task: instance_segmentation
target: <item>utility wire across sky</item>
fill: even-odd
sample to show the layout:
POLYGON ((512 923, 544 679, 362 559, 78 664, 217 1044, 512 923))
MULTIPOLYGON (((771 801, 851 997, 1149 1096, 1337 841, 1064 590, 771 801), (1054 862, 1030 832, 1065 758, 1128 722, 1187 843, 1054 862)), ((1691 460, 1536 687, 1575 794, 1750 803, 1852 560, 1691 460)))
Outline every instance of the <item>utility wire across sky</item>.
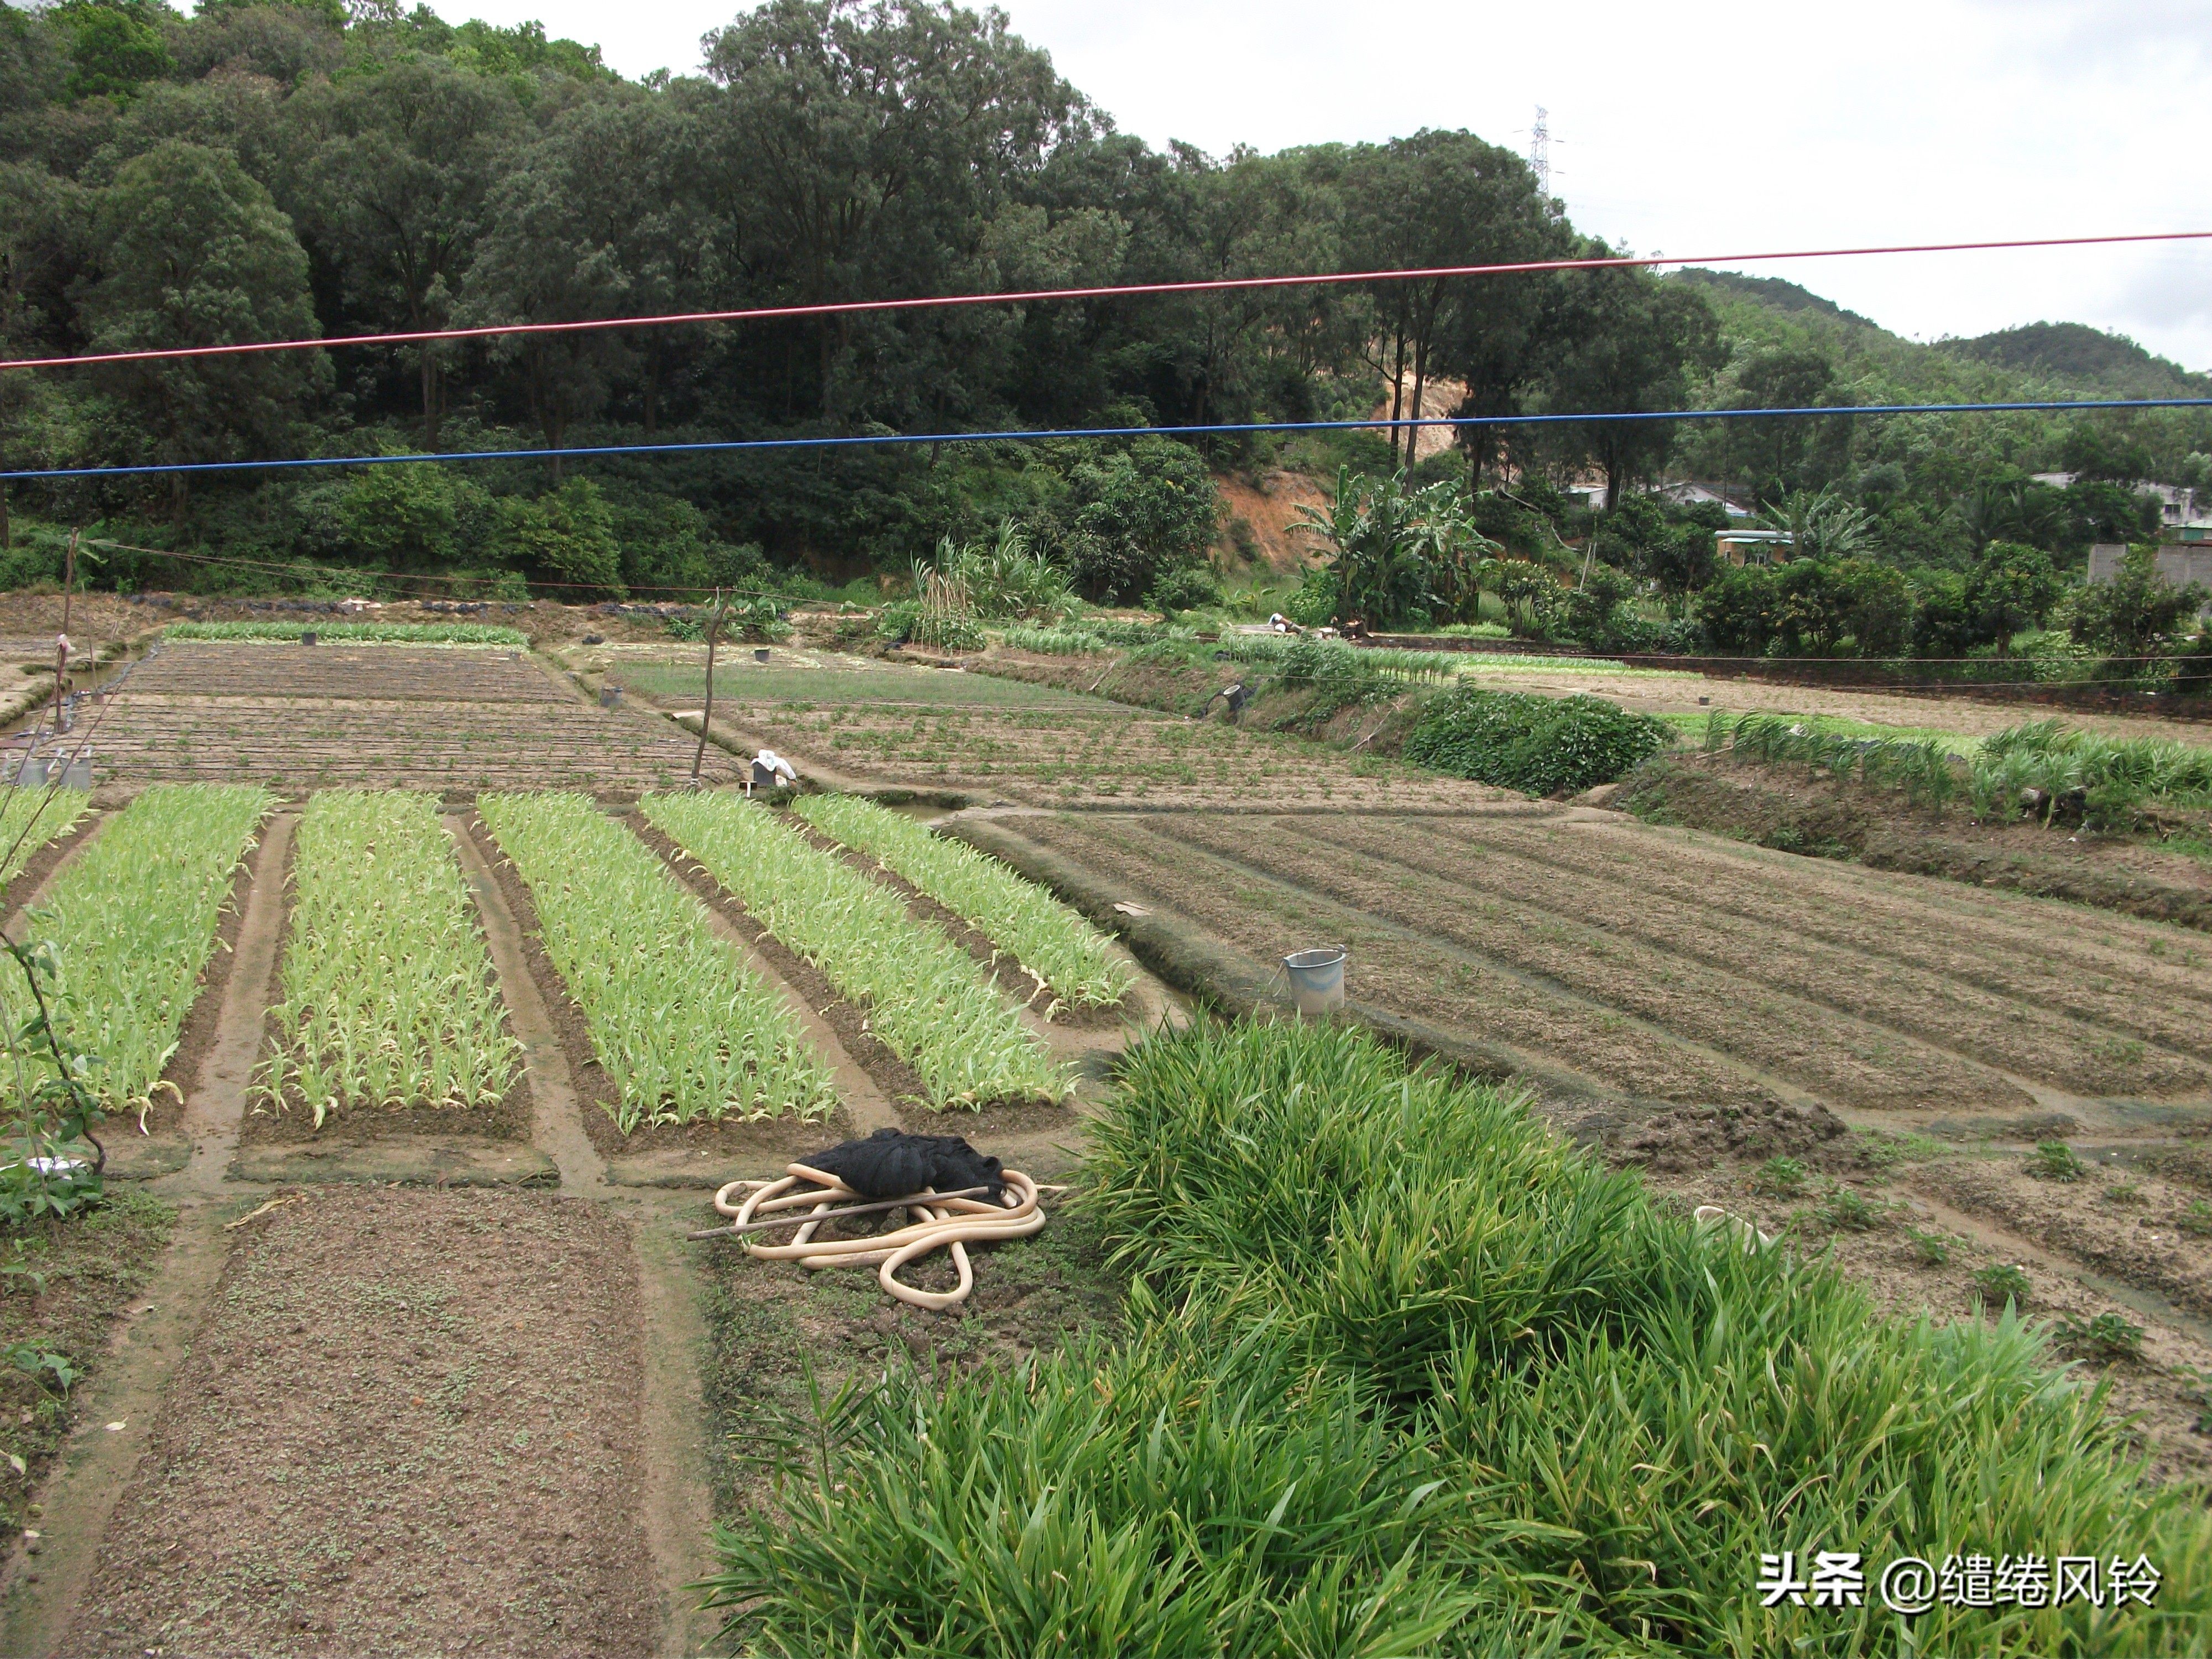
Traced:
POLYGON ((1553 413, 1310 422, 1266 422, 1172 426, 836 435, 420 453, 405 453, 326 457, 14 470, 0 471, 0 482, 514 460, 586 459, 624 456, 1127 438, 1150 435, 1174 438, 1267 433, 1613 423, 1793 417, 2212 408, 2212 398, 2111 400, 2086 399, 1922 404, 1841 405, 1584 413, 1553 413))
POLYGON ((1725 264, 1814 258, 2105 246, 2212 240, 2212 231, 2201 230, 1674 256, 1612 256, 1344 273, 1317 273, 831 302, 556 322, 496 324, 454 328, 138 349, 0 362, 0 370, 50 368, 356 346, 381 346, 707 323, 731 323, 1076 300, 1225 292, 1294 286, 1340 286, 1374 283, 1568 271, 1725 264))

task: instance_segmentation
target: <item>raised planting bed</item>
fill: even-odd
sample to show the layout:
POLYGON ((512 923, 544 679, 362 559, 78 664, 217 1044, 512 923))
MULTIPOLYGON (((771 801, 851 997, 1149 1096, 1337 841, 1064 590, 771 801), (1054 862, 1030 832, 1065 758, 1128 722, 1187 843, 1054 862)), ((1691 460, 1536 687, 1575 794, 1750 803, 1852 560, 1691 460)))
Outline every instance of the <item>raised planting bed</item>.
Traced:
POLYGON ((781 752, 818 760, 840 771, 910 787, 953 789, 1034 804, 1158 808, 1195 805, 1310 811, 1488 809, 1516 798, 1484 786, 1445 778, 1395 760, 1336 750, 1286 735, 1248 731, 1223 722, 1166 718, 1123 709, 902 710, 838 705, 724 706, 718 696, 716 720, 770 740, 781 752))
POLYGON ((982 933, 992 944, 1012 955, 1021 969, 1064 1003, 1081 1008, 1103 1007, 1118 1002, 1134 981, 1133 969, 1112 954, 1109 939, 1046 890, 971 847, 936 836, 914 819, 856 796, 825 795, 801 798, 795 808, 810 823, 857 851, 866 854, 982 933))
MULTIPOLYGON (((467 792, 550 787, 639 789, 678 781, 690 773, 694 742, 665 719, 627 710, 604 711, 572 702, 511 700, 482 704, 390 696, 214 697, 143 695, 135 690, 110 714, 100 736, 96 769, 100 780, 127 782, 252 778, 296 790, 338 787, 396 787, 467 792)), ((727 757, 709 748, 708 775, 726 780, 732 769, 727 757)))
MULTIPOLYGON (((151 788, 142 793, 59 872, 17 933, 26 942, 53 942, 60 968, 58 1021, 66 1048, 99 1054, 103 1063, 87 1080, 108 1112, 141 1115, 150 1106, 201 986, 236 872, 275 799, 264 789, 244 786, 188 785, 151 788)), ((52 1076, 52 1063, 43 1043, 23 1045, 15 1057, 34 1076, 52 1076)), ((13 1092, 13 1065, 0 1067, 0 1097, 13 1092)), ((0 1031, 0 1043, 13 1037, 11 1024, 0 1031)))
POLYGON ((1071 1082, 964 950, 933 927, 912 916, 901 896, 809 842, 771 810, 730 795, 647 796, 643 813, 789 949, 817 967, 841 994, 866 1006, 870 1030, 914 1069, 933 1108, 1055 1098, 1066 1093, 1071 1082))
MULTIPOLYGON (((71 834, 89 809, 89 793, 82 790, 8 787, 0 795, 0 893, 10 887, 20 875, 44 873, 30 870, 41 854, 71 834)), ((0 758, 0 765, 16 761, 13 754, 0 758)))
POLYGON ((1774 1097, 1774 1089, 1747 1068, 1656 1026, 1406 928, 1391 927, 1358 908, 1263 878, 1191 845, 1183 815, 1128 817, 1085 813, 1026 816, 993 826, 1048 849, 1099 878, 1100 890, 1176 918, 1244 953, 1267 972, 1291 950, 1322 945, 1349 945, 1348 989, 1358 1012, 1370 1009, 1419 1023, 1453 1038, 1455 1056, 1495 1076, 1523 1075, 1548 1093, 1747 1105, 1774 1097))
POLYGON ((390 646, 373 651, 322 652, 308 648, 273 649, 264 643, 170 643, 135 666, 128 686, 131 696, 355 698, 465 702, 569 702, 575 700, 567 686, 528 658, 510 661, 507 651, 390 646))
POLYGON ((312 798, 295 832, 289 926, 278 971, 279 1000, 268 1012, 270 1040, 257 1091, 261 1109, 306 1120, 319 1130, 335 1116, 354 1131, 379 1125, 420 1128, 423 1115, 460 1129, 527 1134, 528 1114, 521 1091, 520 1044, 511 1033, 485 943, 434 797, 399 792, 324 791, 312 798))
POLYGON ((527 888, 545 951, 587 1024, 594 1054, 616 1091, 606 1109, 625 1134, 641 1125, 828 1116, 836 1104, 830 1071, 781 1000, 745 963, 737 948, 717 934, 702 902, 671 882, 659 860, 587 797, 569 793, 482 796, 477 811, 527 888))

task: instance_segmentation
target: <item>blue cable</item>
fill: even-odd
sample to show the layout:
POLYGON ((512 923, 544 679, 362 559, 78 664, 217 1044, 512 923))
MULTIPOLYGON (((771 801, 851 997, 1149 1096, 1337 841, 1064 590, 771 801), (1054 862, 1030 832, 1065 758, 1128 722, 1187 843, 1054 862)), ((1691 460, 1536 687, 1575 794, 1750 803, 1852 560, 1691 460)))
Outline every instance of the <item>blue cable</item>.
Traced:
POLYGON ((1265 422, 1185 426, 876 434, 528 449, 3 471, 0 482, 9 481, 517 459, 579 459, 616 456, 935 444, 1302 432, 1779 417, 2191 408, 2212 408, 2212 398, 2165 398, 1671 410, 1642 413, 1547 414, 1286 422, 1265 422))

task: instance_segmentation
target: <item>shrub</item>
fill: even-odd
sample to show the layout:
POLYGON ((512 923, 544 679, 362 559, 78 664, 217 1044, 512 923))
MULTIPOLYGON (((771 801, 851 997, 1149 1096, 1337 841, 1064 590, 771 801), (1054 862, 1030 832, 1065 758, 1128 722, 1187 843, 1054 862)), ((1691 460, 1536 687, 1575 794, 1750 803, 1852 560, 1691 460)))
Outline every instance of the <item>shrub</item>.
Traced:
POLYGON ((2024 1304, 2030 1295, 2030 1281, 2023 1268, 2015 1264, 1993 1264, 1977 1271, 1972 1276, 1973 1282, 1986 1296, 2014 1304, 2024 1304))
POLYGON ((1537 796, 1578 791, 1617 780, 1673 740, 1671 728, 1650 716, 1629 713, 1602 699, 1583 696, 1558 700, 1535 695, 1461 688, 1434 701, 1404 748, 1407 758, 1434 769, 1537 796))
POLYGON ((1180 611, 1221 605, 1224 593, 1213 570, 1206 565, 1192 565, 1175 568, 1161 574, 1146 596, 1146 605, 1168 616, 1180 611))
POLYGON ((1909 1229, 1908 1234, 1919 1260, 1927 1266, 1942 1266, 1948 1262, 1950 1252, 1950 1241, 1942 1234, 1918 1229, 1909 1229))

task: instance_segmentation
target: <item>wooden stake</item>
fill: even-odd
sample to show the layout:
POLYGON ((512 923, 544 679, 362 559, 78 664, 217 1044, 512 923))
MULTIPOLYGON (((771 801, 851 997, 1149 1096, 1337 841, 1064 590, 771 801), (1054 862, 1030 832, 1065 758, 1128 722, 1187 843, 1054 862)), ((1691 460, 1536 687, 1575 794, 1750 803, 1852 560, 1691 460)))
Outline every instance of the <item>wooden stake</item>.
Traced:
POLYGON ((713 708, 714 679, 717 641, 725 611, 725 604, 721 590, 715 590, 714 607, 708 625, 705 698, 698 742, 690 775, 691 781, 696 786, 700 777, 713 708))
POLYGON ((54 697, 54 731, 58 756, 60 749, 64 691, 67 668, 68 647, 65 643, 70 622, 76 556, 80 530, 73 528, 65 556, 65 565, 63 621, 57 643, 56 682, 54 697))

